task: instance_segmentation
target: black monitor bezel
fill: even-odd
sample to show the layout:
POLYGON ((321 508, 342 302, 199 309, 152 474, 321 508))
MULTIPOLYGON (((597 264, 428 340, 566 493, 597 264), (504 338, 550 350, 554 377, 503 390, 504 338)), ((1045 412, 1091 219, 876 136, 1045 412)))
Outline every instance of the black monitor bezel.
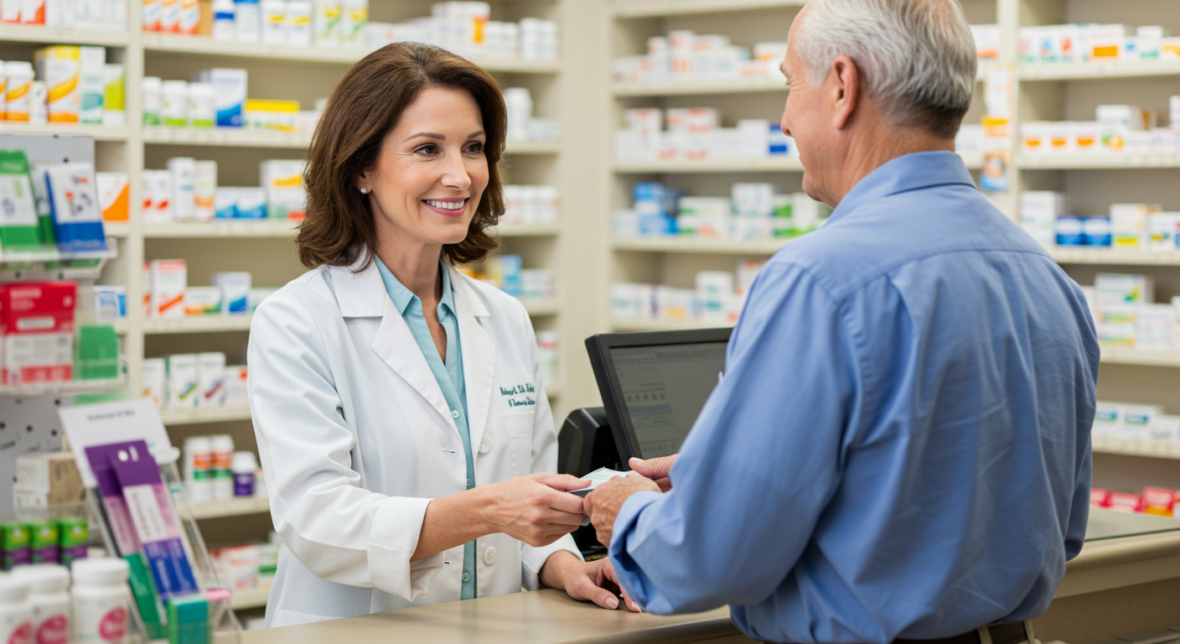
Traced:
POLYGON ((611 353, 611 349, 728 342, 733 329, 729 327, 666 331, 597 334, 586 339, 585 344, 622 465, 625 469, 629 469, 628 460, 632 457, 642 457, 635 430, 624 410, 622 389, 617 377, 611 353))

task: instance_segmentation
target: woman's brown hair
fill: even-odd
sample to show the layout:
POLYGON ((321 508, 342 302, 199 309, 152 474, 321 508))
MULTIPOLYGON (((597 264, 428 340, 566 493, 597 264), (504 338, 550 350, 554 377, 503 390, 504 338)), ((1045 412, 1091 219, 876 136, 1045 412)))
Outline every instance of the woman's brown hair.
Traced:
POLYGON ((369 200, 354 186, 359 175, 376 164, 385 136, 395 127, 404 111, 424 89, 432 87, 467 90, 480 108, 486 140, 484 148, 490 179, 463 242, 444 245, 443 253, 454 263, 478 262, 499 245, 486 229, 496 224, 503 213, 502 178, 498 167, 505 143, 507 123, 505 102, 495 81, 487 72, 465 59, 438 47, 417 43, 394 43, 377 50, 355 63, 335 88, 321 116, 310 146, 304 176, 307 195, 306 216, 296 239, 301 262, 310 269, 320 265, 350 266, 363 257, 366 268, 379 244, 369 200))

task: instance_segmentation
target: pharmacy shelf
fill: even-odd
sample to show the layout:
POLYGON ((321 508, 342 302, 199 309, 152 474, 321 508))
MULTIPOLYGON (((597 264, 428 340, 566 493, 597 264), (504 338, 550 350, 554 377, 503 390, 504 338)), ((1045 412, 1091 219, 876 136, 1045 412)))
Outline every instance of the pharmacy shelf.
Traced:
MULTIPOLYGON (((84 125, 78 124, 35 124, 11 122, 0 122, 0 134, 33 135, 48 135, 90 137, 98 141, 127 141, 129 129, 123 126, 84 125)), ((0 42, 4 38, 0 36, 0 42)))
POLYGON ((560 310, 559 304, 555 301, 540 301, 520 300, 525 307, 526 311, 531 317, 546 316, 555 316, 559 314, 560 310))
POLYGON ((1092 452, 1097 453, 1139 456, 1180 460, 1180 443, 1174 442, 1156 441, 1126 440, 1102 436, 1092 436, 1092 452))
POLYGON ((48 383, 37 383, 19 386, 0 386, 0 395, 9 396, 36 396, 50 394, 67 395, 104 392, 117 390, 126 386, 129 380, 125 374, 117 378, 109 379, 77 380, 68 382, 48 383))
POLYGON ((781 92, 785 95, 788 91, 784 79, 771 77, 754 77, 748 78, 701 81, 676 81, 649 83, 616 83, 613 87, 613 94, 617 97, 647 97, 670 96, 736 94, 771 92, 781 92))
POLYGON ((775 240, 735 241, 696 237, 669 237, 659 238, 614 239, 611 246, 617 251, 640 252, 747 255, 773 255, 786 244, 789 240, 775 240))
POLYGON ((194 518, 199 520, 204 519, 239 516, 264 513, 269 512, 270 508, 267 496, 252 496, 254 497, 236 498, 230 500, 205 503, 196 503, 189 505, 194 518))
POLYGON ((147 224, 143 224, 143 235, 145 239, 206 238, 254 238, 259 237, 282 238, 291 238, 296 235, 298 222, 286 220, 268 220, 218 221, 211 222, 147 224))
POLYGON ((1101 346, 1101 362, 1115 364, 1173 367, 1180 367, 1180 351, 1168 351, 1133 349, 1122 347, 1101 346))
MULTIPOLYGON (((286 62, 300 62, 345 65, 352 65, 368 54, 370 50, 354 49, 331 49, 311 47, 296 47, 220 41, 208 37, 149 34, 143 34, 143 46, 146 51, 153 51, 225 57, 264 59, 286 62)), ((516 59, 482 58, 471 58, 474 62, 489 72, 552 74, 560 71, 561 65, 559 61, 539 61, 516 59)))
POLYGON ((560 142, 554 141, 508 141, 506 144, 505 153, 515 155, 555 155, 559 153, 561 147, 560 142))
POLYGON ((108 236, 118 238, 126 238, 130 236, 132 232, 130 223, 126 222, 104 222, 104 230, 108 236))
POLYGON ((690 160, 662 161, 615 161, 613 168, 616 173, 627 174, 713 173, 764 172, 803 172, 803 166, 797 158, 784 157, 782 158, 745 159, 690 160))
POLYGON ((1017 65, 1017 78, 1026 81, 1053 81, 1144 77, 1180 75, 1180 61, 1155 61, 1137 62, 1037 63, 1025 63, 1017 65))
POLYGON ((545 237, 560 235, 560 224, 501 224, 490 230, 492 234, 501 238, 520 237, 545 237))
POLYGON ((232 596, 231 601, 231 606, 233 610, 242 610, 260 608, 265 608, 269 596, 270 586, 264 588, 247 591, 235 591, 232 596))
POLYGON ((1104 153, 1078 154, 1018 154, 1017 165, 1022 170, 1036 169, 1057 170, 1088 169, 1134 169, 1157 168, 1180 168, 1180 153, 1104 153))
POLYGON ((143 333, 148 334, 167 334, 249 331, 252 316, 248 315, 227 316, 211 315, 204 316, 191 316, 182 318, 162 319, 147 319, 143 321, 143 333))
POLYGON ((611 330, 617 332, 640 332, 721 328, 732 327, 733 325, 724 322, 696 320, 679 320, 624 318, 614 318, 611 323, 611 330))
POLYGON ((1103 248, 1079 248, 1058 247, 1048 250, 1057 263, 1066 264, 1132 265, 1151 265, 1180 266, 1180 251, 1152 251, 1118 250, 1103 248))
POLYGON ((0 28, 0 42, 25 42, 32 43, 82 45, 95 45, 117 47, 124 47, 128 45, 129 39, 127 32, 107 29, 89 29, 62 27, 34 26, 3 24, 0 28))
POLYGON ((801 7, 807 0, 613 0, 612 13, 619 18, 636 18, 657 17, 706 13, 743 11, 792 7, 801 7))
POLYGON ((247 421, 251 419, 251 412, 248 405, 236 405, 232 406, 210 407, 200 407, 189 409, 163 409, 159 414, 165 426, 171 426, 238 421, 247 421))
POLYGON ((201 128, 154 126, 144 128, 143 135, 146 144, 158 144, 233 147, 287 148, 296 149, 305 149, 310 145, 311 135, 276 131, 235 128, 201 128))

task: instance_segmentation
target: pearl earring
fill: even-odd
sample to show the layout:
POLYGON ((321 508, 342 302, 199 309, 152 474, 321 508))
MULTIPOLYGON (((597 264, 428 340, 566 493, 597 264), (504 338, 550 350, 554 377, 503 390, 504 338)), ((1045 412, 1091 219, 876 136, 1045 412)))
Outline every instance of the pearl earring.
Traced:
POLYGON ((361 186, 360 191, 363 194, 367 194, 369 191, 370 190, 366 187, 362 187, 361 186))

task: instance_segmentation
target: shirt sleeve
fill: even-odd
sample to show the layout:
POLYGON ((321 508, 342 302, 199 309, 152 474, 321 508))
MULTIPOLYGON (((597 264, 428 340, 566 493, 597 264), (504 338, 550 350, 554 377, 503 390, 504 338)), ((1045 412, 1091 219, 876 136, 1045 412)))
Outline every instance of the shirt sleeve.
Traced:
MULTIPOLYGON (((557 437, 553 415, 545 389, 535 335, 531 322, 522 307, 523 323, 527 331, 527 340, 534 372, 534 381, 537 385, 536 407, 531 455, 532 459, 530 473, 542 472, 556 473, 557 465, 557 437)), ((581 555, 572 536, 567 534, 548 546, 534 547, 521 541, 522 585, 529 590, 537 590, 541 587, 539 577, 542 568, 550 556, 559 551, 569 551, 581 560, 581 555)))
POLYGON ((798 561, 839 482, 841 445, 855 403, 857 370, 851 340, 840 311, 818 282, 800 267, 770 263, 759 274, 729 345, 724 376, 709 398, 685 442, 671 474, 673 489, 665 494, 647 492, 634 495, 623 504, 614 525, 610 556, 621 584, 645 610, 658 614, 702 611, 730 604, 753 604, 766 598, 781 584, 798 561))
POLYGON ((411 564, 429 499, 385 496, 362 488, 360 475, 351 468, 356 436, 341 416, 342 405, 329 364, 328 352, 311 310, 292 295, 278 295, 261 304, 252 321, 248 353, 248 383, 251 408, 275 529, 294 556, 318 577, 344 585, 374 587, 411 601, 429 590, 430 583, 443 567, 443 552, 411 564))

